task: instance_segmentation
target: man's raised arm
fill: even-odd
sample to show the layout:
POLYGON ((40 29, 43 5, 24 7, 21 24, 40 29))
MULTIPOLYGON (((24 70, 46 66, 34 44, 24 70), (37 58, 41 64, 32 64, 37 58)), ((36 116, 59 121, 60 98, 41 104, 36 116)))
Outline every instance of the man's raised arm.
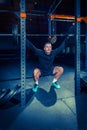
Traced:
POLYGON ((74 33, 75 29, 75 26, 73 24, 69 29, 65 37, 65 38, 59 47, 54 50, 55 54, 55 55, 61 52, 65 47, 69 46, 69 44, 70 43, 66 42, 69 37, 68 35, 71 33, 73 33, 74 35, 75 31, 74 33))
POLYGON ((39 49, 33 45, 33 43, 27 39, 26 40, 26 46, 30 49, 37 54, 40 50, 41 49, 39 49))

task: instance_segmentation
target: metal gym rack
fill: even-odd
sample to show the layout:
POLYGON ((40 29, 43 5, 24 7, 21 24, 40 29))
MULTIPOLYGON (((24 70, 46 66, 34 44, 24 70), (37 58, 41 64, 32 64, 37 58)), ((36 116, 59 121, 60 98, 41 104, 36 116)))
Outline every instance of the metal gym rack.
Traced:
MULTIPOLYGON (((26 96, 25 97, 26 93, 25 95, 26 80, 26 25, 25 21, 26 23, 25 10, 25 2, 26 4, 25 0, 21 0, 20 5, 22 6, 20 6, 21 8, 20 9, 21 13, 24 13, 24 16, 19 18, 21 19, 21 21, 20 26, 21 24, 20 28, 21 26, 21 105, 24 106, 25 106, 25 102, 26 96)), ((75 68, 76 68, 75 71, 75 89, 76 95, 79 94, 80 90, 80 23, 79 21, 78 23, 76 19, 76 60, 75 59, 76 63, 75 68)), ((80 1, 78 0, 76 0, 76 18, 80 17, 80 1)), ((49 22, 49 28, 52 26, 51 25, 50 20, 49 22)), ((51 30, 49 29, 49 34, 51 33, 51 30)))
MULTIPOLYGON (((19 36, 20 35, 21 55, 21 105, 23 108, 26 104, 26 34, 27 36, 26 31, 26 14, 27 16, 26 11, 26 0, 20 0, 20 34, 15 34, 19 36)), ((76 45, 75 49, 76 47, 75 53, 76 51, 75 64, 75 94, 78 95, 79 95, 80 91, 80 35, 81 37, 80 32, 80 21, 76 20, 80 17, 80 0, 76 0, 75 3, 76 1, 75 5, 76 5, 75 11, 76 9, 76 15, 74 21, 76 21, 76 45)), ((53 23, 54 25, 52 25, 52 24, 53 20, 55 20, 54 18, 52 21, 50 18, 50 13, 52 12, 49 12, 48 19, 48 34, 34 34, 34 35, 39 36, 54 36, 54 35, 58 36, 58 34, 56 34, 56 27, 53 26, 55 26, 55 23, 53 23), (54 30, 54 31, 50 29, 54 28, 54 30)), ((9 35, 13 36, 13 34, 8 34, 9 37, 9 35)), ((30 37, 32 35, 33 36, 33 34, 29 34, 30 37)), ((87 43, 86 45, 86 51, 87 49, 87 43)), ((86 65, 87 63, 87 58, 86 60, 86 65)), ((86 40, 87 42, 87 38, 86 36, 86 40)), ((56 9, 55 7, 53 10, 53 12, 55 8, 56 9)), ((86 30, 87 32, 87 29, 86 30)))

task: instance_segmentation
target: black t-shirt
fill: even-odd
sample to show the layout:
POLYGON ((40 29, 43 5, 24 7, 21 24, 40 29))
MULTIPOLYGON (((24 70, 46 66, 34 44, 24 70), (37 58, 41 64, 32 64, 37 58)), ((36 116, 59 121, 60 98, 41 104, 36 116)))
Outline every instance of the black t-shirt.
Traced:
POLYGON ((60 52, 65 46, 65 42, 64 42, 57 48, 51 51, 50 55, 47 55, 44 50, 39 49, 34 46, 29 40, 27 40, 27 44, 26 42, 28 48, 30 48, 34 53, 35 51, 35 53, 38 57, 38 63, 39 61, 38 68, 42 71, 44 72, 42 73, 47 73, 47 74, 52 71, 53 66, 53 62, 55 57, 59 52, 60 54, 60 52))

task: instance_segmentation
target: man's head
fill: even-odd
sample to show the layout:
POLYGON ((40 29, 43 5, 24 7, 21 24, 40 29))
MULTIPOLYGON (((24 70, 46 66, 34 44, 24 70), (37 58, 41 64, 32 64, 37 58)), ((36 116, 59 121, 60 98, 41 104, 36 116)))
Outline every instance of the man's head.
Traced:
POLYGON ((44 46, 44 51, 47 55, 51 55, 50 54, 52 50, 52 44, 50 42, 46 42, 44 46))

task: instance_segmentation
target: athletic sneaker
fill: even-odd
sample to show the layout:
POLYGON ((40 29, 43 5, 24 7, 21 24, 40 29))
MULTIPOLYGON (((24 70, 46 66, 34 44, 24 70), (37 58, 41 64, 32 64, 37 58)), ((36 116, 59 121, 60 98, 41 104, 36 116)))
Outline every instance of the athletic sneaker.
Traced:
POLYGON ((60 87, 59 83, 58 85, 57 82, 53 82, 55 83, 51 83, 53 84, 51 85, 57 89, 61 88, 60 87))
POLYGON ((37 85, 39 84, 35 84, 33 88, 32 87, 33 92, 37 92, 39 86, 37 85))

